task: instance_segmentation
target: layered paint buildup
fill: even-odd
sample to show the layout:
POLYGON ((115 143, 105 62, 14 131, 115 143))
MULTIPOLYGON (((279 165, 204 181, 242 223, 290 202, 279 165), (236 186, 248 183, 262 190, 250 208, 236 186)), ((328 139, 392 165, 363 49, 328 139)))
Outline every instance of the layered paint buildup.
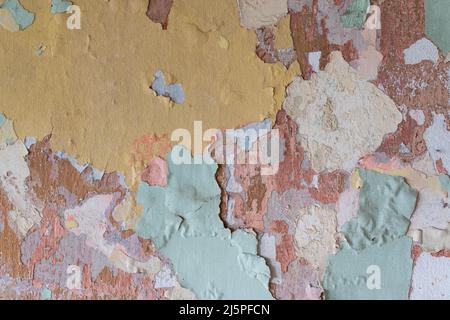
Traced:
POLYGON ((23 7, 19 0, 6 0, 1 4, 0 9, 0 25, 6 29, 12 32, 23 30, 30 26, 33 22, 35 17, 34 13, 29 11, 23 7))
POLYGON ((242 230, 237 230, 233 232, 225 227, 219 217, 220 190, 215 179, 216 165, 175 165, 169 156, 168 165, 170 173, 166 187, 150 186, 144 183, 140 186, 137 196, 137 201, 144 205, 144 211, 136 227, 137 234, 153 241, 157 249, 171 260, 183 286, 192 290, 199 299, 267 299, 272 298, 268 289, 270 272, 265 260, 257 255, 257 241, 255 235, 242 230))
POLYGON ((412 240, 405 236, 408 230, 411 215, 414 209, 417 196, 417 192, 410 188, 402 177, 393 177, 378 173, 364 170, 359 170, 362 185, 359 195, 359 205, 358 216, 350 220, 342 227, 342 231, 347 241, 336 255, 330 258, 329 264, 324 282, 328 299, 407 299, 412 270, 412 261, 411 254, 412 240), (383 273, 379 275, 382 282, 376 287, 370 287, 368 277, 371 272, 381 272, 382 269, 383 273))
POLYGON ((0 299, 153 299, 319 300, 330 299, 450 299, 450 84, 449 27, 450 0, 393 0, 117 0, 103 1, 81 0, 0 0, 0 299), (246 161, 262 147, 277 155, 276 169, 268 173, 266 163, 246 161), (75 19, 79 7, 82 29, 68 29, 66 19, 75 19), (224 162, 224 151, 216 146, 222 141, 235 152, 224 162), (195 134, 198 122, 208 134, 195 134), (191 137, 180 141, 180 131, 191 137))

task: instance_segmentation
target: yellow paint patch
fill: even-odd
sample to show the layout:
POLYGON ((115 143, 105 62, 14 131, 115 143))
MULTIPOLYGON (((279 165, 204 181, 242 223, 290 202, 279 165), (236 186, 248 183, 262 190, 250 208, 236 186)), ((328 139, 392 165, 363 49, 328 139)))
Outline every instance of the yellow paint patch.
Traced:
POLYGON ((363 182, 359 172, 359 169, 355 169, 352 173, 352 174, 350 178, 351 183, 351 187, 356 190, 362 188, 363 184, 363 182))
POLYGON ((78 0, 74 2, 81 7, 81 30, 68 30, 66 26, 67 14, 50 15, 49 1, 22 0, 23 5, 37 15, 34 24, 22 32, 12 33, 1 29, 0 64, 0 111, 14 121, 19 137, 34 136, 39 139, 53 132, 53 149, 67 151, 81 162, 89 162, 99 169, 124 171, 129 183, 131 174, 130 154, 134 138, 153 133, 170 133, 176 128, 193 129, 193 120, 202 120, 205 129, 235 127, 267 117, 274 117, 284 98, 285 87, 298 72, 296 64, 288 71, 280 64, 271 65, 262 63, 255 55, 256 36, 253 32, 240 27, 236 1, 210 0, 177 0, 172 8, 168 30, 162 31, 160 25, 150 21, 145 14, 149 0, 78 0), (155 71, 162 69, 169 82, 181 82, 187 99, 183 105, 172 105, 167 98, 157 97, 149 88, 155 71), (41 45, 48 47, 44 55, 36 56, 35 51, 41 45))
POLYGON ((290 15, 288 15, 281 19, 277 25, 276 32, 275 31, 276 38, 275 40, 276 44, 276 48, 280 49, 284 49, 293 47, 293 45, 290 28, 290 15))

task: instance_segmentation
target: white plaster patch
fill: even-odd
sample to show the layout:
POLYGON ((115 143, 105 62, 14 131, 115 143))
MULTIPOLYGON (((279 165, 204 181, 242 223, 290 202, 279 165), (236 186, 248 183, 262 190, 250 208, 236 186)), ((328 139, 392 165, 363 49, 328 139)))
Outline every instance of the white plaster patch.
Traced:
POLYGON ((113 197, 111 194, 106 194, 102 195, 96 195, 88 199, 81 205, 75 208, 66 210, 64 212, 64 216, 66 220, 74 219, 78 225, 74 228, 71 228, 70 231, 77 235, 85 234, 87 236, 86 240, 86 244, 93 248, 97 249, 108 257, 110 256, 113 250, 113 245, 108 243, 104 238, 104 234, 107 228, 106 215, 106 210, 110 207, 113 197))
POLYGON ((154 256, 150 257, 147 261, 143 262, 142 261, 138 261, 128 256, 125 252, 121 251, 118 247, 115 247, 109 256, 110 261, 118 268, 128 273, 144 273, 152 277, 154 277, 161 269, 161 262, 159 258, 154 256))
POLYGON ((341 52, 332 52, 331 61, 324 70, 312 75, 311 80, 306 81, 299 77, 295 78, 288 88, 284 107, 288 114, 293 117, 299 126, 299 140, 304 148, 308 151, 313 169, 317 171, 343 169, 350 171, 361 156, 373 151, 380 145, 385 134, 396 131, 398 123, 402 122, 402 114, 398 111, 394 102, 374 85, 368 82, 360 80, 356 72, 343 58, 341 52))
POLYGON ((421 126, 422 125, 425 123, 425 115, 423 111, 419 109, 417 110, 410 110, 409 113, 410 117, 415 120, 417 124, 421 126))
POLYGON ((155 289, 166 288, 170 288, 176 286, 177 282, 175 277, 167 266, 163 267, 155 277, 155 283, 154 285, 155 289))
POLYGON ((443 299, 447 300, 450 299, 450 276, 448 271, 450 270, 450 258, 444 257, 433 257, 431 254, 424 252, 417 259, 413 270, 412 285, 412 291, 410 297, 413 300, 439 300, 443 299))
POLYGON ((65 210, 63 214, 66 221, 75 221, 76 225, 69 230, 78 236, 82 234, 86 234, 86 244, 102 253, 118 268, 128 273, 145 273, 151 276, 155 276, 161 269, 161 262, 159 258, 153 257, 146 261, 138 261, 128 256, 123 247, 114 243, 109 242, 103 237, 107 229, 107 219, 106 214, 108 209, 112 204, 113 194, 99 194, 88 199, 82 204, 74 208, 65 210))
POLYGON ((337 227, 336 214, 333 210, 316 206, 311 206, 300 210, 295 235, 295 244, 298 256, 307 260, 310 264, 312 266, 319 271, 320 278, 322 276, 326 268, 329 255, 334 254, 337 248, 337 227))
POLYGON ((406 64, 417 64, 425 60, 429 60, 436 64, 439 58, 439 51, 437 47, 429 40, 424 37, 416 42, 408 48, 404 50, 404 58, 406 64))
POLYGON ((28 153, 28 151, 23 143, 18 139, 14 144, 6 146, 4 149, 0 149, 0 185, 6 193, 9 200, 13 205, 14 209, 8 213, 9 223, 18 234, 23 238, 34 225, 39 225, 42 217, 41 210, 31 203, 31 195, 28 191, 26 181, 30 173, 25 157, 28 153))
POLYGON ((445 230, 442 230, 434 228, 429 228, 422 230, 422 245, 425 250, 431 252, 436 252, 447 249, 450 249, 450 223, 445 230))
POLYGON ((337 220, 339 229, 347 222, 352 219, 357 217, 359 206, 359 196, 360 190, 358 189, 350 188, 342 192, 337 203, 337 220))
POLYGON ((433 114, 433 123, 425 132, 423 136, 427 146, 429 152, 431 156, 434 161, 442 160, 443 165, 448 172, 450 172, 450 133, 447 128, 444 115, 440 114, 433 114))
POLYGON ((251 29, 256 29, 260 28, 264 26, 268 26, 275 25, 280 19, 286 15, 288 11, 287 0, 237 0, 239 8, 240 14, 241 25, 246 28, 251 29))
POLYGON ((195 300, 196 298, 193 292, 187 289, 183 288, 179 285, 176 286, 168 289, 167 289, 164 294, 167 299, 172 300, 195 300))
POLYGON ((271 271, 271 282, 273 283, 280 284, 282 280, 281 264, 277 261, 276 256, 276 240, 275 236, 272 236, 268 234, 264 234, 261 238, 258 249, 259 255, 267 259, 269 267, 271 271))
POLYGON ((433 190, 428 188, 419 191, 417 204, 411 220, 410 230, 430 228, 446 229, 448 224, 450 221, 450 209, 447 198, 443 198, 433 190))

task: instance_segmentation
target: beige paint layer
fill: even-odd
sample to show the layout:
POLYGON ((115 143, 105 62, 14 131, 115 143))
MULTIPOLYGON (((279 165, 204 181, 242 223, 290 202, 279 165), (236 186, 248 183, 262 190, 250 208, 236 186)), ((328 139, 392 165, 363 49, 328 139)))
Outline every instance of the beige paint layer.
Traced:
POLYGON ((28 151, 22 141, 18 140, 13 144, 8 146, 4 149, 0 149, 0 186, 5 191, 10 202, 12 203, 14 210, 8 212, 8 221, 20 237, 25 237, 29 230, 34 226, 39 224, 41 220, 41 208, 36 207, 31 200, 28 188, 26 182, 30 175, 30 172, 25 157, 28 151))
POLYGON ((40 138, 52 132, 54 149, 66 151, 79 158, 79 162, 90 162, 100 169, 117 170, 126 173, 128 182, 131 175, 130 158, 131 145, 136 138, 151 133, 170 133, 176 128, 192 129, 194 120, 202 120, 205 128, 234 127, 274 115, 281 106, 286 85, 299 70, 295 64, 288 73, 281 64, 266 65, 255 56, 256 37, 253 32, 240 27, 238 8, 235 1, 209 0, 176 0, 170 16, 169 29, 164 31, 145 16, 148 0, 78 0, 73 2, 81 7, 81 30, 66 29, 67 14, 51 15, 49 11, 50 1, 22 0, 23 6, 37 14, 34 24, 22 32, 11 33, 0 28, 0 110, 15 122, 17 132, 20 137, 33 136, 40 138), (187 99, 183 105, 170 105, 168 98, 156 97, 149 87, 158 68, 163 70, 168 82, 182 83, 187 99), (43 45, 47 48, 42 56, 36 55, 36 50, 43 45), (229 45, 224 47, 224 38, 229 45))
POLYGON ((356 72, 343 58, 341 52, 332 52, 330 62, 324 70, 313 75, 308 82, 297 76, 288 88, 284 107, 289 115, 293 117, 299 126, 299 139, 311 158, 312 166, 315 171, 342 169, 350 171, 361 156, 375 150, 380 144, 385 134, 396 131, 398 123, 402 121, 402 115, 398 110, 394 102, 373 84, 360 79, 356 72))
POLYGON ((257 29, 265 26, 269 26, 274 25, 284 16, 288 13, 288 7, 287 0, 237 0, 240 13, 241 23, 242 26, 251 29, 257 29))
POLYGON ((320 277, 322 277, 326 268, 329 256, 336 253, 338 246, 338 238, 336 212, 328 208, 315 206, 311 206, 306 208, 301 209, 298 218, 295 236, 295 243, 298 256, 307 260, 315 269, 319 271, 320 277))

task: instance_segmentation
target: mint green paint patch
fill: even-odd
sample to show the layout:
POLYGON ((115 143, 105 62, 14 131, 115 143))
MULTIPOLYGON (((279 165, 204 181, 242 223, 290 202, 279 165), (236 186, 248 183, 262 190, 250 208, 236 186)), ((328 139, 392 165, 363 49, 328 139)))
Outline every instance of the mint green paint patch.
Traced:
POLYGON ((418 193, 405 182, 404 178, 391 176, 367 170, 360 170, 360 175, 363 181, 363 185, 360 192, 359 199, 359 206, 358 216, 348 222, 343 226, 342 230, 348 242, 353 249, 358 250, 362 250, 369 246, 374 245, 381 246, 406 234, 410 223, 410 218, 415 208, 418 193))
POLYGON ((3 113, 0 113, 0 128, 4 125, 7 119, 6 118, 3 113))
POLYGON ((255 236, 249 233, 242 230, 236 230, 236 231, 232 233, 232 237, 231 240, 233 244, 240 247, 242 251, 242 252, 256 255, 257 253, 257 240, 255 236))
POLYGON ((272 299, 268 286, 270 271, 263 258, 257 256, 257 242, 255 236, 243 231, 232 232, 225 228, 219 217, 220 190, 215 179, 217 164, 175 164, 169 155, 168 160, 169 173, 167 187, 151 186, 145 183, 140 184, 137 197, 138 203, 144 205, 144 211, 136 227, 136 231, 139 236, 152 240, 159 251, 171 259, 181 285, 192 290, 199 299, 272 299))
POLYGON ((4 8, 9 10, 12 16, 18 25, 20 30, 24 30, 25 29, 32 24, 34 20, 35 14, 25 9, 18 0, 6 0, 1 6, 1 8, 4 8))
POLYGON ((450 12, 450 0, 425 0, 425 16, 426 34, 444 53, 446 56, 450 51, 450 18, 449 20, 450 12))
POLYGON ((444 174, 440 174, 442 175, 439 175, 439 180, 442 186, 450 193, 450 177, 444 174))
POLYGON ((412 239, 405 236, 404 237, 388 243, 381 247, 375 246, 369 247, 362 251, 355 251, 346 245, 334 256, 330 257, 323 284, 326 294, 326 299, 331 300, 353 300, 362 299, 375 300, 379 299, 396 300, 404 300, 408 299, 410 283, 411 281, 413 261, 411 257, 412 239))
POLYGON ((167 245, 160 249, 163 254, 170 258, 175 268, 180 284, 184 287, 191 289, 199 299, 268 299, 272 298, 266 286, 260 282, 264 279, 268 284, 269 270, 265 263, 264 259, 254 255, 242 256, 240 248, 231 244, 229 240, 213 236, 185 237, 180 233, 175 233, 167 245))
POLYGON ((72 3, 71 1, 59 0, 52 0, 51 5, 51 13, 53 14, 62 13, 66 13, 68 8, 72 5, 72 3))
POLYGON ((367 11, 370 5, 370 0, 353 0, 351 4, 348 8, 346 12, 341 16, 341 22, 345 28, 362 28, 366 20, 367 15, 367 11))
POLYGON ((44 287, 41 292, 41 300, 50 300, 52 297, 52 291, 46 287, 44 287))

